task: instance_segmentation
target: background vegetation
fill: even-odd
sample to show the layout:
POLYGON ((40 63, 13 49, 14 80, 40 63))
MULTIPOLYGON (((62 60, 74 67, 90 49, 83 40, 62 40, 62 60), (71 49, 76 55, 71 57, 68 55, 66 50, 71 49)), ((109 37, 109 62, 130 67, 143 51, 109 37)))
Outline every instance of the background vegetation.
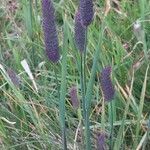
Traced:
MULTIPOLYGON (((109 143, 108 138, 110 125, 109 121, 111 116, 113 116, 114 122, 114 132, 113 136, 114 144, 114 150, 125 149, 125 150, 142 148, 146 150, 150 149, 150 71, 149 67, 150 47, 150 0, 112 0, 110 4, 108 0, 94 0, 94 9, 95 11, 93 23, 90 25, 88 33, 88 41, 86 71, 86 83, 88 83, 91 73, 95 50, 99 48, 99 58, 97 66, 97 70, 93 90, 90 113, 90 122, 92 145, 93 149, 97 149, 97 138, 98 134, 105 130, 107 148, 109 143), (113 115, 110 111, 110 105, 106 103, 104 105, 100 88, 99 77, 102 68, 108 65, 112 66, 113 71, 112 77, 116 92, 113 102, 113 115), (104 32, 101 38, 101 43, 98 47, 98 40, 101 35, 101 28, 102 22, 104 25, 104 32), (135 23, 141 26, 137 29, 135 23)), ((45 55, 43 40, 43 34, 41 24, 41 0, 1 0, 0 9, 0 103, 0 149, 5 150, 10 149, 14 150, 25 149, 45 150, 49 149, 56 150, 62 148, 62 144, 61 131, 59 123, 59 101, 58 90, 62 80, 61 75, 62 60, 55 67, 47 59, 45 55), (30 76, 27 71, 27 65, 24 69, 20 62, 25 59, 31 70, 34 80, 30 76), (57 83, 55 76, 54 67, 57 74, 57 83), (18 74, 19 79, 15 77, 14 73, 18 74)), ((54 4, 56 11, 57 28, 59 33, 59 38, 60 48, 63 44, 63 28, 65 23, 67 59, 66 77, 67 81, 66 102, 66 120, 68 149, 84 149, 84 140, 82 134, 84 127, 80 128, 81 120, 81 109, 74 109, 70 100, 69 91, 72 86, 76 85, 78 90, 78 97, 81 102, 81 97, 79 69, 79 63, 80 59, 78 51, 74 44, 74 17, 78 4, 78 0, 54 0, 54 4)))

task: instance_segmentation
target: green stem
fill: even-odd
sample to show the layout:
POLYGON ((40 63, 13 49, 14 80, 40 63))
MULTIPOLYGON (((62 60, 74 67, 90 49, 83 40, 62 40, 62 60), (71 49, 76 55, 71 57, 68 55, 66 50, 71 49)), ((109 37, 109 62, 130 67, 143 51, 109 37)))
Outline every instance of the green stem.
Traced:
POLYGON ((111 116, 110 121, 110 125, 111 123, 110 130, 110 150, 114 149, 113 148, 113 105, 111 100, 110 105, 110 113, 111 111, 110 118, 111 116))
POLYGON ((85 99, 86 85, 86 69, 85 71, 86 63, 86 54, 87 40, 87 30, 86 28, 85 35, 85 43, 83 53, 81 51, 80 57, 81 55, 80 68, 81 66, 81 70, 80 73, 81 71, 80 76, 81 88, 82 98, 82 102, 83 116, 83 120, 85 120, 85 99))
POLYGON ((83 76, 85 77, 83 77, 84 81, 84 85, 85 91, 86 93, 86 60, 87 46, 87 37, 88 31, 86 27, 85 36, 85 42, 84 53, 82 54, 84 54, 83 58, 84 56, 83 60, 84 70, 83 76))
POLYGON ((80 63, 81 67, 80 65, 81 69, 80 77, 81 87, 82 101, 83 117, 83 121, 84 123, 85 115, 85 93, 84 80, 84 75, 83 71, 84 73, 83 68, 84 70, 83 65, 83 55, 81 52, 81 62, 80 63))
POLYGON ((64 35, 62 54, 62 70, 61 79, 60 94, 60 101, 59 105, 60 113, 60 121, 62 132, 63 148, 63 150, 67 150, 66 132, 65 121, 65 102, 66 92, 66 88, 67 80, 66 82, 67 70, 67 44, 68 42, 67 41, 68 39, 67 36, 68 38, 67 25, 64 17, 64 35))
POLYGON ((57 75, 56 68, 55 64, 53 64, 54 71, 55 75, 56 84, 57 88, 57 93, 59 95, 57 95, 59 99, 60 98, 60 106, 59 105, 60 109, 60 117, 61 123, 62 137, 63 149, 66 150, 67 150, 66 134, 66 133, 65 129, 66 131, 65 125, 65 103, 64 99, 62 99, 59 97, 62 97, 62 95, 60 96, 59 88, 59 84, 57 75), (64 115, 62 115, 63 113, 64 115))
MULTIPOLYGON (((85 42, 83 54, 81 52, 81 85, 82 89, 81 87, 82 95, 82 105, 83 109, 82 107, 83 111, 83 122, 86 126, 86 124, 89 125, 88 118, 87 120, 88 115, 86 115, 86 104, 85 100, 86 86, 86 59, 87 43, 87 31, 88 31, 86 27, 85 36, 85 42)), ((90 129, 86 128, 85 129, 85 140, 87 137, 87 133, 89 138, 90 135, 88 134, 88 130, 90 129)), ((86 147, 90 147, 88 145, 88 140, 86 140, 86 147)))
POLYGON ((57 94, 58 98, 60 97, 59 88, 59 84, 57 75, 57 71, 55 70, 57 70, 55 64, 53 64, 54 71, 55 75, 56 87, 57 85, 56 89, 57 87, 57 92, 58 96, 57 94))

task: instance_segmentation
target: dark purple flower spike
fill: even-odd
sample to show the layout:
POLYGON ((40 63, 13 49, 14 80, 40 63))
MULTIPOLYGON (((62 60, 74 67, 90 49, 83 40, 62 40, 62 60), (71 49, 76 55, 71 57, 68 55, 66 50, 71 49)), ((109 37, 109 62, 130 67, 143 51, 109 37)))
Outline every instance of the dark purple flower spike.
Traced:
POLYGON ((93 8, 93 0, 80 0, 79 9, 81 16, 82 24, 87 27, 89 24, 90 26, 91 21, 92 23, 94 13, 93 8))
POLYGON ((58 38, 56 28, 54 12, 55 12, 52 1, 50 0, 42 0, 42 6, 43 22, 44 39, 45 44, 46 54, 48 57, 48 59, 54 63, 55 63, 60 59, 59 50, 58 38))
POLYGON ((109 66, 107 67, 105 67, 102 71, 100 79, 101 85, 102 90, 104 98, 106 101, 111 101, 113 99, 115 92, 115 90, 112 83, 111 78, 111 67, 109 66))
POLYGON ((97 150, 106 150, 106 137, 105 133, 99 133, 97 137, 97 150))
POLYGON ((81 23, 81 16, 79 12, 80 11, 78 11, 75 16, 75 43, 80 52, 83 52, 85 48, 85 44, 86 32, 86 27, 84 27, 81 23))
POLYGON ((74 109, 77 109, 79 107, 79 103, 77 94, 77 90, 76 86, 72 86, 74 87, 71 87, 69 94, 70 94, 71 102, 73 106, 74 109))
POLYGON ((20 83, 20 79, 18 75, 17 75, 15 71, 9 68, 7 71, 7 73, 13 84, 17 87, 19 87, 20 83))

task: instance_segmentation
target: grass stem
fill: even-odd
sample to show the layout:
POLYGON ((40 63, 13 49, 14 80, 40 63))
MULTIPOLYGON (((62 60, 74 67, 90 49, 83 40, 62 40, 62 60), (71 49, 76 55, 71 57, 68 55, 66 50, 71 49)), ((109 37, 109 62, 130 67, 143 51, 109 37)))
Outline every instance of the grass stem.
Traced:
POLYGON ((114 149, 113 148, 113 106, 112 102, 113 104, 112 100, 110 103, 110 113, 111 111, 110 118, 110 125, 111 123, 110 128, 110 150, 114 149))

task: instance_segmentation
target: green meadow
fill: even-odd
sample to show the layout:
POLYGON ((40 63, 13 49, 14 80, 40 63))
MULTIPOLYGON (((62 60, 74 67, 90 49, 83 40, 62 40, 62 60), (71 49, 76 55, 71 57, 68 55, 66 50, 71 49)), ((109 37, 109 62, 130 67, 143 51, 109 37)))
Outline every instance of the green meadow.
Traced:
POLYGON ((44 35, 42 25, 42 7, 41 0, 0 0, 0 150, 74 150, 150 150, 150 50, 150 0, 93 0, 94 8, 94 15, 92 23, 88 27, 86 45, 86 53, 82 56, 75 43, 74 33, 75 23, 75 14, 78 8, 79 0, 53 0, 53 4, 55 9, 56 25, 58 36, 60 52, 60 60, 56 63, 49 61, 46 55, 45 50, 44 35), (104 100, 104 94, 101 85, 101 71, 107 66, 112 67, 111 80, 116 93, 110 102, 104 100), (73 86, 75 89, 75 95, 73 95, 78 101, 77 107, 74 106, 70 92, 73 86), (101 134, 103 139, 98 139, 101 134), (99 148, 99 144, 104 145, 99 148))

